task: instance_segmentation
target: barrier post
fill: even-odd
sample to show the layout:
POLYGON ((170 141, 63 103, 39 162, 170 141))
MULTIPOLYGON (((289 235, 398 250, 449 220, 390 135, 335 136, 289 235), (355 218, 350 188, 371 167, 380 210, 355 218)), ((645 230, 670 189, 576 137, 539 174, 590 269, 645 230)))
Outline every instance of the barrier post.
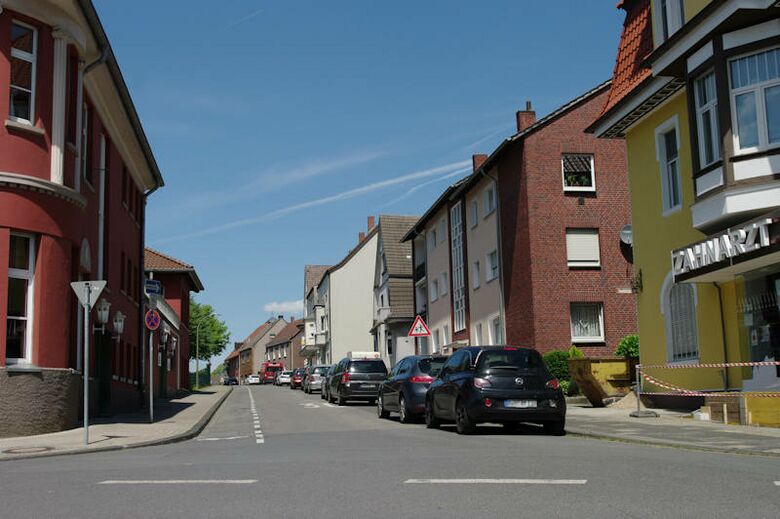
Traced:
POLYGON ((631 412, 630 417, 641 418, 657 417, 659 416, 656 412, 649 410, 641 410, 641 386, 642 382, 641 371, 641 364, 637 364, 635 371, 636 375, 636 386, 635 390, 637 402, 637 407, 636 411, 631 412))

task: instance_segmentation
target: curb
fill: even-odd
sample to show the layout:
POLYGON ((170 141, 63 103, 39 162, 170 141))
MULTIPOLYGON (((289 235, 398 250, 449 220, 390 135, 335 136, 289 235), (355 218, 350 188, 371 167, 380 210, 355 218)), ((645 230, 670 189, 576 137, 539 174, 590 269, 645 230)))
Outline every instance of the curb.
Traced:
POLYGON ((206 426, 216 412, 226 399, 233 392, 233 387, 229 385, 229 389, 225 391, 221 397, 212 405, 190 429, 185 432, 165 437, 141 442, 119 445, 90 448, 82 448, 64 451, 50 451, 41 453, 12 455, 14 457, 0 458, 0 463, 8 461, 13 461, 22 459, 41 458, 60 456, 84 454, 133 449, 143 447, 155 446, 175 443, 188 440, 198 435, 206 426))
POLYGON ((669 441, 655 439, 629 438, 622 436, 603 433, 594 433, 585 429, 573 428, 567 426, 566 430, 567 436, 595 439, 605 441, 609 441, 665 448, 674 448, 694 451, 736 455, 745 456, 752 456, 776 458, 780 458, 780 453, 724 448, 708 447, 689 443, 669 441))

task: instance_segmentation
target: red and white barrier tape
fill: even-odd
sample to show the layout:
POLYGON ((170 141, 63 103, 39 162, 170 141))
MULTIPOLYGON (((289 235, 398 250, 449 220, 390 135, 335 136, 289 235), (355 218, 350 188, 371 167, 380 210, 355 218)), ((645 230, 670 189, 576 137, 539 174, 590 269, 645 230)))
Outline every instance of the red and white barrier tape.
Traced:
POLYGON ((689 390, 660 381, 644 373, 641 373, 643 379, 654 385, 662 388, 672 390, 669 392, 648 392, 642 391, 641 394, 646 395, 677 396, 692 396, 696 397, 719 396, 740 396, 763 397, 780 397, 780 392, 736 392, 732 391, 718 392, 705 392, 693 390, 689 390))
POLYGON ((726 363, 693 364, 670 364, 648 365, 637 365, 639 369, 663 368, 670 369, 679 369, 702 368, 718 368, 741 367, 766 366, 780 366, 780 361, 761 361, 759 362, 748 362, 726 363))

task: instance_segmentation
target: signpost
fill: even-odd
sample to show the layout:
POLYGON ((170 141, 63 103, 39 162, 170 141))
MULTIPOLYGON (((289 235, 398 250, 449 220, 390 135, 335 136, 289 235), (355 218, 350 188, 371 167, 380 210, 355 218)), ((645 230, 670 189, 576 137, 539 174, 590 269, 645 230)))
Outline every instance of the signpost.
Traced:
POLYGON ((417 315, 413 324, 408 334, 409 337, 428 337, 432 334, 424 321, 421 316, 417 315))
MULTIPOLYGON (((149 331, 149 378, 147 383, 147 387, 149 394, 149 415, 150 423, 153 423, 154 419, 153 402, 153 391, 154 357, 153 332, 160 328, 161 320, 159 313, 153 306, 146 313, 144 319, 145 325, 149 331)), ((151 297, 152 305, 154 305, 156 301, 155 297, 151 297)), ((148 288, 145 284, 145 290, 148 288)))
POLYGON ((71 286, 84 310, 84 329, 83 333, 84 341, 83 392, 84 390, 83 403, 84 407, 83 411, 84 429, 84 445, 88 447, 89 441, 89 434, 88 430, 89 424, 89 339, 90 333, 89 316, 90 312, 106 285, 105 279, 98 281, 90 281, 72 282, 71 286))
POLYGON ((151 279, 144 279, 144 290, 147 296, 162 296, 162 285, 160 281, 151 279))

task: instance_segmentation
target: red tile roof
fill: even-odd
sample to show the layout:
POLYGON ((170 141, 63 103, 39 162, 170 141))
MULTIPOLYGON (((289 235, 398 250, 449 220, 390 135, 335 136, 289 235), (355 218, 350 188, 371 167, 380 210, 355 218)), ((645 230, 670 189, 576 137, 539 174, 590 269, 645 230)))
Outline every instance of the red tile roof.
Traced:
POLYGON ((626 15, 619 45, 610 92, 603 110, 602 115, 612 109, 632 91, 651 75, 651 69, 642 67, 643 60, 653 51, 653 44, 650 9, 650 0, 621 0, 616 7, 626 10, 626 15))
POLYGON ((302 328, 304 322, 303 319, 298 319, 288 324, 281 330, 279 332, 273 341, 267 344, 266 348, 286 343, 292 339, 302 331, 301 326, 302 328))
POLYGON ((146 247, 144 253, 144 270, 147 272, 178 272, 187 274, 192 284, 192 289, 196 292, 202 291, 204 288, 193 266, 153 249, 146 247))

